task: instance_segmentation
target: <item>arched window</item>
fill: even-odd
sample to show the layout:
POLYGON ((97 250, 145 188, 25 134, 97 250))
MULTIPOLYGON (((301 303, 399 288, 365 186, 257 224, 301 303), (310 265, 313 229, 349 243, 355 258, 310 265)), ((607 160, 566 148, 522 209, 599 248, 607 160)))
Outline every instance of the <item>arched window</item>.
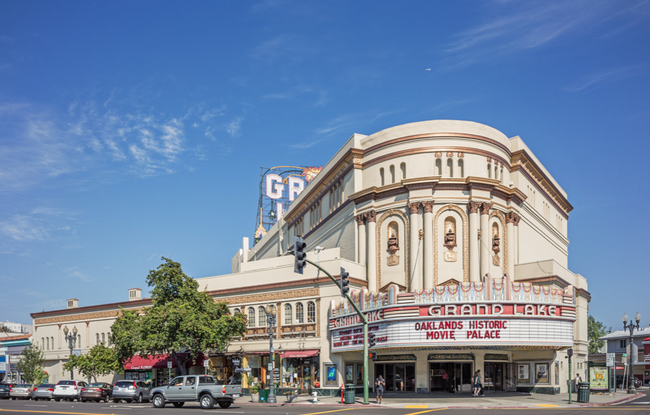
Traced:
POLYGON ((259 308, 258 306, 258 325, 260 326, 264 326, 266 322, 266 313, 264 307, 260 306, 259 308))
POLYGON ((49 350, 50 342, 50 338, 46 338, 46 350, 49 350))
POLYGON ((242 311, 238 308, 236 308, 233 310, 233 314, 240 314, 241 312, 242 311))
POLYGON ((308 310, 307 311, 307 322, 310 323, 314 323, 316 320, 316 310, 315 303, 310 301, 307 305, 308 310))
POLYGON ((384 172, 384 168, 380 168, 380 185, 383 186, 385 185, 385 179, 384 172))
POLYGON ((256 324, 255 323, 256 320, 255 315, 255 310, 253 307, 249 307, 248 310, 248 327, 255 327, 256 324))
POLYGON ((406 179, 406 165, 404 162, 400 164, 401 176, 402 180, 406 179))
POLYGON ((44 338, 41 338, 41 350, 45 350, 45 343, 44 338))
POLYGON ((395 183, 396 178, 395 175, 395 169, 394 165, 390 165, 389 170, 390 168, 390 173, 391 183, 395 183))
POLYGON ((459 159, 457 163, 458 167, 458 173, 459 177, 465 177, 464 170, 464 163, 462 159, 459 159))
POLYGON ((435 175, 437 176, 441 176, 442 174, 442 163, 441 159, 437 158, 435 164, 435 175))
POLYGON ((495 163, 494 172, 494 177, 497 181, 499 179, 498 174, 498 168, 496 164, 495 163))
POLYGON ((453 168, 453 160, 452 158, 448 158, 447 161, 447 172, 446 172, 448 177, 452 178, 454 177, 453 168))
POLYGON ((296 306, 296 323, 299 324, 304 324, 304 311, 303 304, 301 303, 297 303, 296 306))
POLYGON ((54 349, 54 337, 51 337, 51 345, 53 351, 54 349))
POLYGON ((107 343, 110 347, 111 343, 111 333, 109 332, 107 332, 107 343))
POLYGON ((488 178, 492 178, 492 173, 491 164, 488 164, 487 167, 488 178))
POLYGON ((96 344, 99 344, 100 342, 100 334, 98 333, 96 333, 96 344))
POLYGON ((284 309, 284 313, 285 317, 284 322, 285 325, 293 325, 293 315, 292 308, 291 304, 285 304, 284 309))
POLYGON ((82 342, 81 338, 82 338, 81 334, 78 334, 77 340, 78 342, 76 347, 79 348, 81 348, 81 344, 82 342))
POLYGON ((101 342, 104 343, 105 343, 105 333, 102 333, 101 336, 101 342))
POLYGON ((503 169, 501 169, 500 172, 501 183, 503 184, 504 182, 504 178, 503 169))

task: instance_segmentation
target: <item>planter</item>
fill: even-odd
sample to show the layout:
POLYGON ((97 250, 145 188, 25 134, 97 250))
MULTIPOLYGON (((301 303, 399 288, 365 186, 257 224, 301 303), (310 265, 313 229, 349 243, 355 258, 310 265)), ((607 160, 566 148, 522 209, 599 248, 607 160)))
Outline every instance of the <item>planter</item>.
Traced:
POLYGON ((259 403, 259 393, 251 393, 252 401, 254 403, 259 403))

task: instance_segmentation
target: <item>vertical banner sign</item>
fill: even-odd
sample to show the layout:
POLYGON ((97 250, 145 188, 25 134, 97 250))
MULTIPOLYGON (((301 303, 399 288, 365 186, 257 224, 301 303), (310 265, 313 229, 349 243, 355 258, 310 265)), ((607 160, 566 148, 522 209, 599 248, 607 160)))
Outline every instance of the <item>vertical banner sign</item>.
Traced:
POLYGON ((605 367, 599 366, 589 367, 590 375, 590 390, 609 390, 609 376, 608 369, 605 367))
POLYGON ((613 367, 614 365, 615 357, 615 353, 607 353, 606 356, 606 366, 609 367, 613 367))
POLYGON ((638 345, 634 343, 632 344, 631 359, 631 364, 635 365, 638 364, 638 345))

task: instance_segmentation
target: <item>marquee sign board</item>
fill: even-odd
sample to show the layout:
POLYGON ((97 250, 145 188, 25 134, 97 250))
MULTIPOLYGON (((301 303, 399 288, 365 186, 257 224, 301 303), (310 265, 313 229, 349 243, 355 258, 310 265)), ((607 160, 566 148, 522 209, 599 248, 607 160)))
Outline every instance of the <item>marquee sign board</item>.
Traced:
MULTIPOLYGON (((573 345, 573 319, 562 315, 563 306, 555 305, 507 303, 469 303, 402 306, 391 306, 366 314, 370 323, 368 332, 375 332, 377 348, 388 347, 474 346, 478 345, 503 346, 545 346, 553 348, 569 347, 573 345)), ((363 328, 356 316, 349 315, 342 317, 330 319, 331 348, 332 352, 358 350, 363 349, 363 328)))

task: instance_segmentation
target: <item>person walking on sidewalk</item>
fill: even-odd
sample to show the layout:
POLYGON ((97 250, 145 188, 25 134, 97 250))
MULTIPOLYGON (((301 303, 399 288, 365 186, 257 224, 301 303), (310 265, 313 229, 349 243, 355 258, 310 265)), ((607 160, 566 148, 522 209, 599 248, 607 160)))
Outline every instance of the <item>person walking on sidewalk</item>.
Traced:
POLYGON ((385 381, 382 376, 383 375, 379 375, 375 382, 376 394, 376 401, 377 405, 382 403, 383 394, 385 386, 385 381))
POLYGON ((442 376, 443 388, 444 391, 448 391, 447 387, 448 385, 448 378, 449 376, 446 370, 443 370, 442 376))
POLYGON ((473 381, 472 381, 474 389, 474 393, 473 393, 475 397, 479 397, 481 392, 482 386, 481 378, 480 374, 480 370, 477 370, 474 375, 473 377, 473 381))

